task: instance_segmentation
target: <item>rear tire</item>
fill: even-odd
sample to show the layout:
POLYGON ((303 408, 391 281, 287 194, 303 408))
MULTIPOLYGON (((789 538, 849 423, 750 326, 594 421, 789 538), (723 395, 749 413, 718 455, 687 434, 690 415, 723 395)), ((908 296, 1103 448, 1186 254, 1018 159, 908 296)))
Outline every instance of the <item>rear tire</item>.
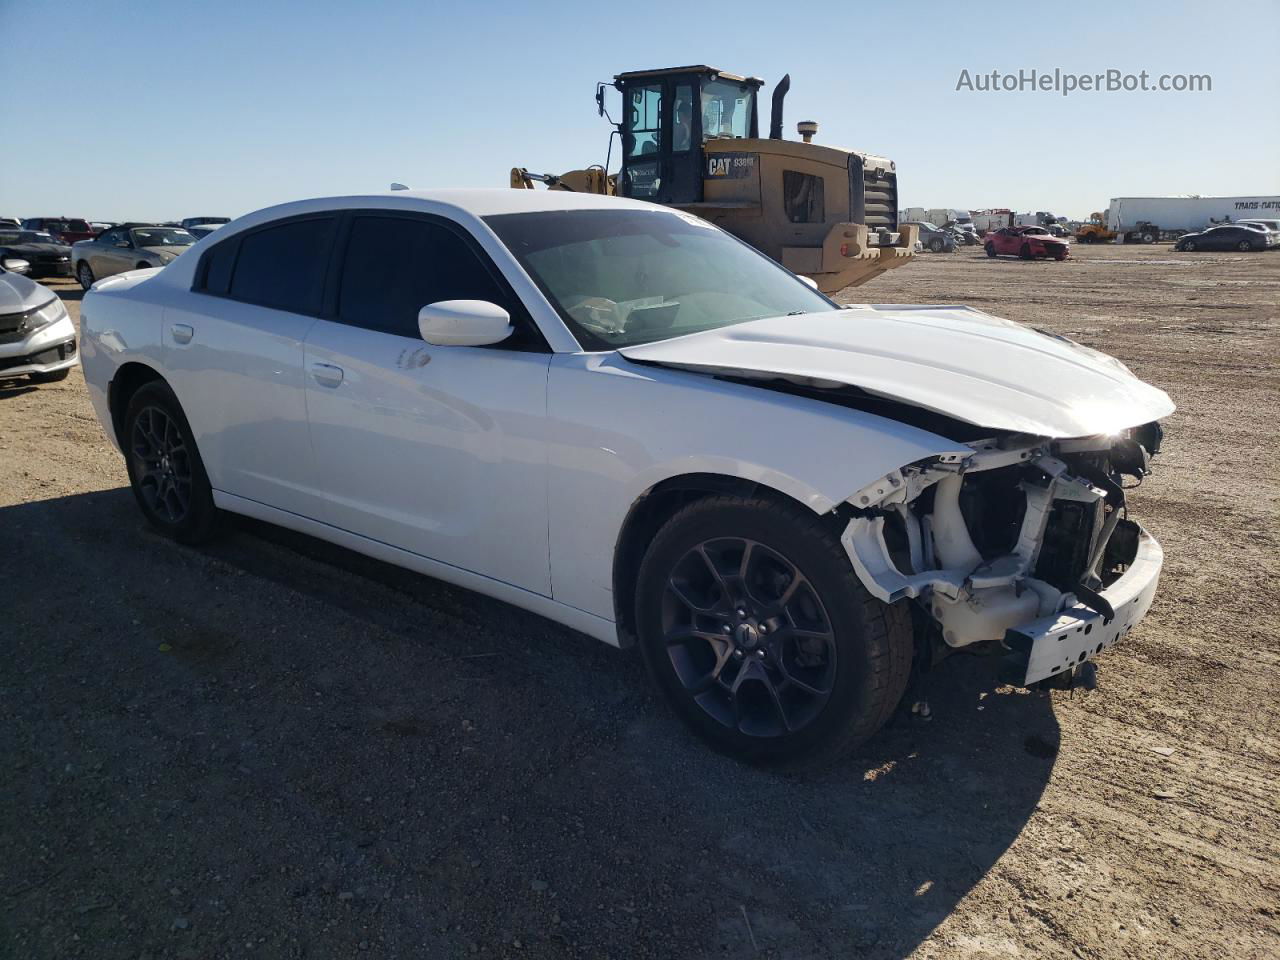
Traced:
POLYGON ((1151 232, 1145 232, 1141 234, 1140 239, 1143 244, 1150 244, 1154 243, 1156 239, 1156 235, 1151 232))
POLYGON ((125 417, 121 439, 131 486, 136 500, 148 522, 162 534, 183 543, 194 544, 209 539, 219 515, 212 498, 211 486, 189 424, 173 391, 164 381, 152 381, 139 388, 130 401, 125 417))
POLYGON ((818 767, 845 758, 880 729, 901 700, 910 672, 913 649, 910 615, 904 604, 887 605, 870 596, 855 574, 835 532, 818 515, 773 497, 713 496, 689 504, 666 522, 651 542, 638 574, 635 612, 641 648, 650 675, 688 726, 718 749, 743 761, 798 769, 818 767))
POLYGON ((76 278, 84 290, 88 291, 94 282, 95 278, 92 270, 87 262, 81 261, 76 268, 76 278))
POLYGON ((1237 245, 1237 249, 1242 252, 1252 251, 1254 248, 1252 243, 1247 240, 1240 240, 1237 245))

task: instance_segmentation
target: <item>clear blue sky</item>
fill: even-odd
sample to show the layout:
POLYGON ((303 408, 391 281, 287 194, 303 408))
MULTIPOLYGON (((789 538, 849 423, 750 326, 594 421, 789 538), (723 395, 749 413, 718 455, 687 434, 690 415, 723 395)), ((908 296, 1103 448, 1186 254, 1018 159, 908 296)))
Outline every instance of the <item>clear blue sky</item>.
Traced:
POLYGON ((415 187, 505 185, 512 164, 551 172, 603 161, 608 128, 594 113, 594 83, 623 70, 703 62, 774 82, 788 70, 794 80, 787 104, 788 137, 800 118, 820 121, 819 140, 885 154, 898 162, 904 205, 1038 209, 1079 217, 1122 195, 1280 193, 1280 102, 1275 93, 1280 20, 1279 0, 1252 2, 883 3, 829 2, 634 3, 352 2, 107 2, 0 0, 0 115, 7 145, 0 168, 0 215, 77 215, 95 219, 167 219, 196 214, 237 214, 291 198, 385 189, 393 179, 415 187), (1210 93, 963 93, 955 90, 960 71, 1054 69, 1077 72, 1209 73, 1214 83, 1210 93))

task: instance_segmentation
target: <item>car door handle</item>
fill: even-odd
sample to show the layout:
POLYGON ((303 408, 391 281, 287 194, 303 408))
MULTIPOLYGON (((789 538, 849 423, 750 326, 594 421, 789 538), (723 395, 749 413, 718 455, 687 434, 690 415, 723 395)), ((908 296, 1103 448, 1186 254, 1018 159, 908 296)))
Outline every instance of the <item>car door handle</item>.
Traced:
POLYGON ((193 339, 194 333, 193 327, 189 325, 176 323, 171 326, 171 334, 176 343, 183 344, 187 344, 193 339))
POLYGON ((341 384, 344 377, 344 372, 342 368, 330 364, 315 362, 310 365, 311 375, 321 385, 333 388, 341 384))

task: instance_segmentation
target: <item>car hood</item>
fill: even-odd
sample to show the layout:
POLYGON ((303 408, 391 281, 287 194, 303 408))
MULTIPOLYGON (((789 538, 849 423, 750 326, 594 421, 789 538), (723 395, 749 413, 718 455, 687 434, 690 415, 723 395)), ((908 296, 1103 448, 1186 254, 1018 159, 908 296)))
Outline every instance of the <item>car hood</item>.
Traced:
POLYGON ((619 350, 629 360, 722 375, 785 380, 818 385, 847 385, 983 427, 1058 438, 1087 436, 1111 432, 1162 418, 1175 409, 1166 393, 1138 379, 1118 360, 1079 344, 962 306, 864 305, 842 310, 758 320, 619 350))
POLYGON ((174 259, 182 253, 189 249, 189 245, 184 246, 164 245, 159 245, 155 246, 146 246, 138 248, 146 252, 158 255, 166 262, 174 259))
POLYGON ((6 249, 17 253, 44 254, 52 254, 66 256, 70 254, 70 247, 62 244, 39 242, 30 242, 4 245, 6 249))
POLYGON ((57 297, 52 291, 22 275, 0 270, 0 315, 23 312, 40 307, 57 297))

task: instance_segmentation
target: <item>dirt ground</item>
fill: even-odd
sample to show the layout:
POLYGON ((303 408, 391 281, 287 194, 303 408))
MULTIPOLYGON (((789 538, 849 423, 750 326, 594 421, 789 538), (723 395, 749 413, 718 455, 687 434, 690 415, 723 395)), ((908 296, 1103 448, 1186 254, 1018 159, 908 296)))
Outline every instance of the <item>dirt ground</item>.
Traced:
MULTIPOLYGON (((1176 399, 1157 471, 1131 496, 1132 514, 1155 531, 1168 553, 1164 584, 1147 621, 1099 662, 1099 689, 1091 694, 1023 694, 994 686, 987 663, 955 657, 930 678, 931 723, 900 716, 855 763, 817 779, 792 780, 741 766, 707 751, 647 691, 637 658, 506 606, 264 525, 240 521, 215 545, 197 550, 172 545, 145 529, 76 373, 61 385, 0 387, 0 932, 0 956, 18 958, 415 957, 892 958, 1273 958, 1280 955, 1280 647, 1277 449, 1280 255, 1175 255, 1166 247, 1080 247, 1068 263, 989 261, 976 252, 929 256, 844 296, 873 301, 966 303, 1109 350, 1176 399)), ((77 288, 55 284, 76 314, 77 288)))

